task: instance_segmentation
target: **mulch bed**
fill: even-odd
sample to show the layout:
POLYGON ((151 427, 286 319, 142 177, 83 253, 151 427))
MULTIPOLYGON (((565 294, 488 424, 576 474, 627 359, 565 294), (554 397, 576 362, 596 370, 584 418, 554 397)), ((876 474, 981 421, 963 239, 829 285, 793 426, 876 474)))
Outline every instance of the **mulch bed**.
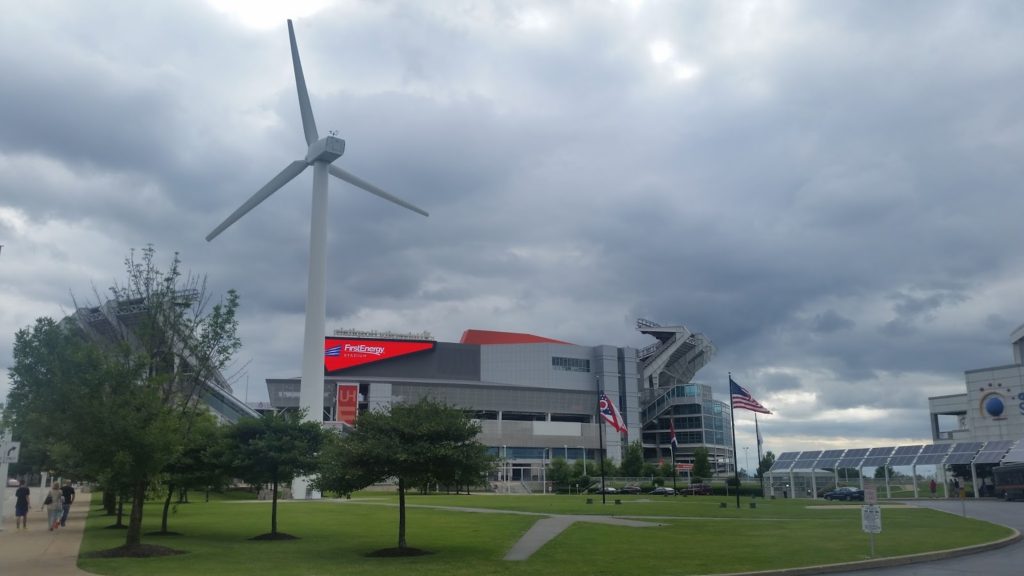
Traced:
POLYGON ((396 558, 399 557, 411 557, 428 555, 433 554, 432 552, 415 548, 408 547, 404 548, 390 548, 378 550, 365 555, 368 557, 396 558))
POLYGON ((157 557, 177 555, 186 553, 186 552, 158 545, 141 544, 136 546, 127 547, 123 546, 111 549, 85 553, 80 556, 90 558, 138 558, 157 557))
POLYGON ((298 537, 285 533, 268 533, 257 536, 249 539, 251 540, 264 541, 294 540, 299 538, 298 537))

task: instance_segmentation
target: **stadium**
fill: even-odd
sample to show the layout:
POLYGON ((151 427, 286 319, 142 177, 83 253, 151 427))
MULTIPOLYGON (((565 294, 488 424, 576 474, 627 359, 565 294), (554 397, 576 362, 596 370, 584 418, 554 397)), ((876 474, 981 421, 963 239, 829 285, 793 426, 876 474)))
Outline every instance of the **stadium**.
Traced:
MULTIPOLYGON (((586 346, 526 333, 466 330, 459 342, 438 342, 426 334, 402 334, 339 330, 325 341, 324 421, 342 427, 355 424, 360 412, 428 396, 469 411, 482 425, 480 440, 502 461, 501 478, 516 482, 540 482, 545 464, 551 459, 595 461, 603 442, 607 459, 620 464, 627 442, 642 441, 645 460, 656 463, 671 460, 669 419, 673 419, 679 446, 674 455, 677 468, 684 474, 692 465, 696 448, 707 448, 715 474, 731 474, 734 465, 729 404, 713 398, 711 386, 692 382, 697 372, 711 360, 716 349, 708 338, 681 325, 665 326, 641 318, 635 329, 655 340, 643 349, 606 345, 586 346), (617 406, 627 427, 624 435, 602 425, 597 412, 599 392, 605 392, 617 406)), ((300 378, 267 379, 270 404, 274 409, 298 409, 300 378)))

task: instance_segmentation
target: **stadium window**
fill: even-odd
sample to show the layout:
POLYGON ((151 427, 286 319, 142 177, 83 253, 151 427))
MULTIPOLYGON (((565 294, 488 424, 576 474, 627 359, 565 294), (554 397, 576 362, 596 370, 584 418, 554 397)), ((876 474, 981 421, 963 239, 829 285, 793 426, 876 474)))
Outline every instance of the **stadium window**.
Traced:
POLYGON ((590 362, 588 359, 584 359, 560 357, 556 357, 552 356, 552 368, 556 370, 576 372, 590 372, 590 362))

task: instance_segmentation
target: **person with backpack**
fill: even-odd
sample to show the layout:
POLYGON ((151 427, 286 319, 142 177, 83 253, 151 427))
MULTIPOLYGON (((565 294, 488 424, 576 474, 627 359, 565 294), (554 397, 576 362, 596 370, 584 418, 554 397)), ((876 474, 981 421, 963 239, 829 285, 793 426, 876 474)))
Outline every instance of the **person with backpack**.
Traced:
POLYGON ((58 482, 54 482, 46 496, 43 503, 43 507, 48 513, 49 530, 52 531, 60 526, 60 521, 63 511, 63 495, 58 482))
POLYGON ((63 508, 62 515, 60 519, 60 526, 65 528, 71 505, 75 500, 76 496, 76 492, 69 479, 61 489, 63 500, 63 508))

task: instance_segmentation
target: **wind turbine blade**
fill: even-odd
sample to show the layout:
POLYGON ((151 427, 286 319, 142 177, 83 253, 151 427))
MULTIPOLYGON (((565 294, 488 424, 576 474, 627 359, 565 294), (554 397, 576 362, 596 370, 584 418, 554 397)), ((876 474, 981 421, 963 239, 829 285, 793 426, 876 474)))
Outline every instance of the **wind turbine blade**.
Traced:
POLYGON ((375 195, 405 208, 425 216, 430 215, 424 210, 393 195, 366 181, 334 165, 328 165, 329 173, 355 186, 371 193, 375 195))
POLYGON ((311 107, 308 93, 304 78, 292 22, 289 18, 287 22, 288 26, 293 64, 300 109, 304 132, 307 145, 310 145, 319 139, 311 107))
POLYGON ((206 236, 206 240, 210 241, 275 192, 301 173, 308 165, 303 161, 295 161, 290 164, 266 184, 210 233, 206 236))

